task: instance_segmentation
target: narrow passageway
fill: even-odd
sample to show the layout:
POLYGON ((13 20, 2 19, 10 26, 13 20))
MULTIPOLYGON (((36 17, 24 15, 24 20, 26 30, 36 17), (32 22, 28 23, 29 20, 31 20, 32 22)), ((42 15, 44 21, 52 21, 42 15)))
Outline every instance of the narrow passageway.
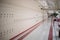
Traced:
MULTIPOLYGON (((55 20, 55 23, 54 20, 55 18, 59 18, 60 19, 60 0, 0 0, 0 40, 60 40, 60 37, 59 39, 60 36, 58 38, 58 30, 60 35, 60 31, 59 32, 60 28, 60 27, 58 29, 58 24, 55 20), (58 14, 59 16, 57 16, 58 14)), ((60 25, 60 21, 59 24, 60 25)))

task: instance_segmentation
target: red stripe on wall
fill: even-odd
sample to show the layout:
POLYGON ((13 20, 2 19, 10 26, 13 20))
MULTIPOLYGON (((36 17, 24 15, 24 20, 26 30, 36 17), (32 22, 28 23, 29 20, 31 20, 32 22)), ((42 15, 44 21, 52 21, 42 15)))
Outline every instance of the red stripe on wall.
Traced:
POLYGON ((52 22, 51 20, 51 24, 49 32, 48 40, 53 40, 53 30, 52 26, 52 22))
POLYGON ((39 24, 35 26, 35 27, 25 34, 18 39, 18 40, 22 40, 27 36, 33 31, 35 30, 33 29, 36 29, 40 24, 39 22, 39 24))
POLYGON ((29 31, 28 33, 27 33, 18 39, 18 40, 21 40, 26 37, 29 34, 35 29, 38 27, 38 25, 40 25, 40 23, 44 22, 47 19, 43 20, 40 22, 27 29, 28 29, 18 34, 18 35, 15 36, 9 40, 13 40, 19 36, 25 33, 25 32, 29 31), (33 29, 32 28, 33 28, 33 29), (31 29, 31 30, 30 29, 31 29), (30 30, 30 31, 29 31, 30 30))

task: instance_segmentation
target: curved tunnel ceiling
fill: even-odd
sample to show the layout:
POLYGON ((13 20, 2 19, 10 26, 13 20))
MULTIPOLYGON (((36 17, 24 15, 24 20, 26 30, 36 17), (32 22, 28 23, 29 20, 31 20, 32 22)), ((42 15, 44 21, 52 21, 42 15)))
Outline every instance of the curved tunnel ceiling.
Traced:
POLYGON ((60 0, 35 0, 38 1, 43 7, 43 8, 55 10, 58 10, 56 9, 60 10, 60 7, 59 3, 60 5, 60 0))

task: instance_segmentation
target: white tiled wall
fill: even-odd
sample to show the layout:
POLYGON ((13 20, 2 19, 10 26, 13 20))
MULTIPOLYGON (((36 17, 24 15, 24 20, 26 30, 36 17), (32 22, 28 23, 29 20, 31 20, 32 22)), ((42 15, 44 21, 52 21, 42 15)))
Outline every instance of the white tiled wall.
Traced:
MULTIPOLYGON (((37 3, 38 2, 36 2, 33 0, 1 0, 0 3, 0 40, 8 40, 21 32, 27 29, 40 21, 43 20, 43 18, 42 20, 43 15, 42 11, 37 3)), ((47 17, 47 16, 46 15, 46 17, 47 17)))

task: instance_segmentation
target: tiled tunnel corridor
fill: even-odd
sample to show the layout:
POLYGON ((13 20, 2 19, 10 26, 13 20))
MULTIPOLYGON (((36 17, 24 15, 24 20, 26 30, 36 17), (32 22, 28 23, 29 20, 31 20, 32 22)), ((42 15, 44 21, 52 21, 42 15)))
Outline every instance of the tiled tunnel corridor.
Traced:
POLYGON ((53 20, 55 19, 53 18, 58 18, 51 15, 55 13, 59 14, 59 20, 60 18, 60 1, 58 0, 59 1, 55 0, 0 0, 0 40, 60 40, 59 35, 58 37, 59 33, 58 33, 60 29, 58 27, 58 22, 53 20))

